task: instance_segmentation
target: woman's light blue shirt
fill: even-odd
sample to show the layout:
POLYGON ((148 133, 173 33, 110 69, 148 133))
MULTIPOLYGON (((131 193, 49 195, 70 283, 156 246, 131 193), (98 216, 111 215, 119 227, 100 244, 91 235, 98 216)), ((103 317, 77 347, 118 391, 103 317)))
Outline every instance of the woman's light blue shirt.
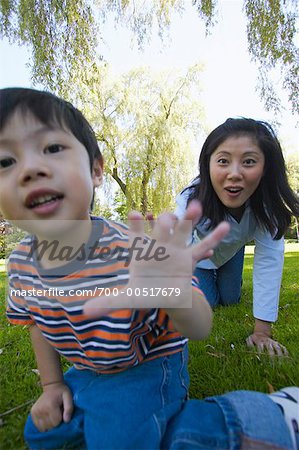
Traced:
MULTIPOLYGON (((249 205, 248 204, 239 223, 229 214, 227 219, 231 227, 229 234, 223 240, 215 250, 212 258, 198 262, 197 267, 208 269, 216 269, 220 267, 233 257, 244 245, 253 240, 255 243, 253 273, 253 314, 255 318, 271 322, 277 321, 281 280, 282 276, 284 256, 284 237, 278 240, 274 240, 269 232, 259 226, 249 205)), ((209 233, 208 227, 210 222, 210 219, 203 219, 197 224, 189 241, 194 243, 201 239, 209 233)), ((174 213, 181 219, 184 215, 190 191, 191 190, 187 189, 180 194, 176 198, 177 207, 174 213)))

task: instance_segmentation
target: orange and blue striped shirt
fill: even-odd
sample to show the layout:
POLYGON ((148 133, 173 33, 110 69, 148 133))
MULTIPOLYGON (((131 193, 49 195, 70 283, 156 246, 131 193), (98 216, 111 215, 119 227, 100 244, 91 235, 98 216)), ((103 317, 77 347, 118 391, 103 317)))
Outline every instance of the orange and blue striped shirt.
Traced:
POLYGON ((92 297, 91 292, 96 293, 98 288, 120 289, 128 283, 129 273, 126 263, 128 256, 128 231, 126 225, 100 218, 93 218, 93 231, 88 244, 81 250, 81 256, 58 269, 45 270, 40 266, 37 256, 38 249, 34 247, 36 242, 33 236, 26 237, 11 254, 8 262, 9 286, 7 316, 10 322, 14 324, 29 325, 36 324, 50 344, 62 355, 79 369, 88 369, 103 373, 114 373, 137 365, 145 361, 181 351, 188 340, 175 330, 169 317, 162 308, 138 310, 126 309, 114 311, 97 319, 87 318, 83 313, 83 304, 92 297), (103 248, 111 250, 108 258, 103 248), (94 250, 90 255, 90 248, 94 250))

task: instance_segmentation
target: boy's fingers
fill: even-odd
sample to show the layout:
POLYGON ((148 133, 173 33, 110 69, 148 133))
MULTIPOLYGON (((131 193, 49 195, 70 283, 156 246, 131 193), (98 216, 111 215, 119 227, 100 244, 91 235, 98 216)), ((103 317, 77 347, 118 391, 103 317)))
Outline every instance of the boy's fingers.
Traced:
POLYGON ((61 410, 60 406, 57 405, 57 407, 52 409, 49 414, 48 422, 47 424, 47 428, 48 430, 55 427, 60 424, 63 418, 63 414, 61 410))
POLYGON ((154 215, 150 212, 147 212, 145 218, 146 216, 146 220, 150 225, 151 229, 153 229, 155 221, 154 215))
POLYGON ((202 216, 202 207, 201 203, 197 200, 193 199, 195 200, 190 201, 190 202, 185 213, 184 219, 187 220, 191 220, 192 222, 193 227, 197 224, 202 216))
POLYGON ((226 222, 222 222, 215 228, 216 229, 207 236, 199 243, 195 245, 192 249, 192 255, 193 259, 198 260, 208 257, 204 255, 211 254, 211 250, 215 248, 228 233, 230 229, 230 225, 226 222))
POLYGON ((193 223, 192 220, 188 219, 183 219, 178 221, 175 227, 172 243, 178 246, 181 246, 186 247, 186 243, 192 234, 193 227, 193 223))
POLYGON ((192 200, 189 204, 186 211, 183 219, 177 222, 174 239, 173 242, 180 246, 185 245, 188 238, 192 233, 193 227, 199 222, 202 212, 202 208, 200 203, 196 200, 192 200))
POLYGON ((70 422, 72 416, 73 410, 73 400, 71 395, 70 392, 66 391, 65 391, 62 398, 63 400, 63 422, 67 423, 70 422))
POLYGON ((142 237, 144 233, 144 221, 143 217, 140 213, 135 211, 131 211, 128 215, 128 220, 129 228, 130 232, 138 234, 140 234, 142 237))
POLYGON ((147 212, 145 216, 145 233, 150 236, 154 228, 155 224, 155 219, 154 215, 150 212, 147 212))
POLYGON ((37 429, 41 432, 45 431, 45 427, 43 423, 43 420, 39 419, 36 419, 32 414, 31 417, 32 415, 32 420, 37 429))
POLYGON ((153 229, 152 238, 158 241, 168 242, 171 238, 174 231, 174 228, 177 221, 177 217, 173 214, 169 213, 162 213, 158 218, 153 229))
POLYGON ((138 240, 139 247, 141 244, 139 243, 143 242, 145 233, 144 228, 144 219, 142 215, 138 212, 134 211, 132 211, 128 214, 129 238, 129 248, 135 247, 134 246, 138 240))

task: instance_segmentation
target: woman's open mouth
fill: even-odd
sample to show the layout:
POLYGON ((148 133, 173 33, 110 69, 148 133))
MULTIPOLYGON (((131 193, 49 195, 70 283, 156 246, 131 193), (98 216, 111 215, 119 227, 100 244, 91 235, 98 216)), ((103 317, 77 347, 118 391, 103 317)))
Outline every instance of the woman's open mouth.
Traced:
POLYGON ((226 187, 225 190, 231 198, 232 197, 238 197, 238 196, 243 190, 243 188, 241 187, 226 187))

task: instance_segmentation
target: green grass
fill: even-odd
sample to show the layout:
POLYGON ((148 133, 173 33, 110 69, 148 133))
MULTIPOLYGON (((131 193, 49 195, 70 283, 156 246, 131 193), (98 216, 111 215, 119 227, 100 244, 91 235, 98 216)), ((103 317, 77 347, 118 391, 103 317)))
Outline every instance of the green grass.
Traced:
POLYGON ((290 353, 288 358, 271 358, 266 355, 260 355, 245 346, 245 338, 252 332, 254 323, 252 316, 252 282, 251 284, 253 255, 246 255, 245 260, 243 278, 243 291, 241 305, 226 308, 218 308, 214 314, 214 325, 210 338, 203 342, 190 342, 190 366, 191 386, 190 393, 192 397, 199 398, 221 392, 239 389, 259 390, 267 393, 273 386, 275 390, 288 385, 299 385, 299 348, 298 344, 299 328, 299 280, 298 276, 299 270, 299 252, 285 254, 285 261, 281 292, 278 322, 273 327, 274 338, 285 345, 290 353))
MULTIPOLYGON (((251 282, 253 257, 250 253, 245 256, 243 291, 241 304, 233 307, 217 309, 214 316, 214 325, 210 338, 203 342, 190 342, 190 369, 191 385, 190 394, 192 398, 200 398, 238 389, 248 389, 269 392, 272 388, 277 389, 289 385, 299 385, 299 348, 298 344, 299 326, 299 282, 298 278, 299 268, 299 253, 293 252, 285 254, 285 264, 282 284, 279 319, 273 330, 274 337, 287 346, 290 355, 286 358, 271 358, 266 355, 259 355, 245 346, 245 339, 253 329, 252 306, 252 287, 251 282)), ((11 326, 6 320, 4 312, 6 281, 5 272, 1 272, 0 277, 1 300, 0 343, 1 379, 0 414, 21 405, 19 409, 1 416, 0 435, 0 447, 6 450, 25 449, 22 434, 23 426, 31 406, 28 402, 33 402, 38 396, 40 392, 38 376, 32 371, 36 366, 27 329, 11 326)))

